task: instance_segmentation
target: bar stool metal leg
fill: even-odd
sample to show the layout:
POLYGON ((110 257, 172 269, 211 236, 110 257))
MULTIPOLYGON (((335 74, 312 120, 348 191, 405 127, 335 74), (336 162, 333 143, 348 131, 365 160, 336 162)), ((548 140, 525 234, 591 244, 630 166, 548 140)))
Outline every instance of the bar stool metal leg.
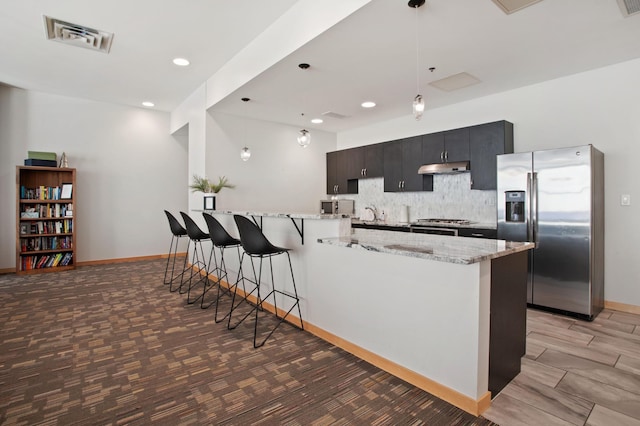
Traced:
MULTIPOLYGON (((192 288, 201 283, 205 287, 209 285, 207 264, 202 242, 211 240, 210 235, 202 231, 188 214, 181 212, 186 228, 187 234, 190 240, 194 243, 191 268, 188 280, 187 292, 187 304, 194 304, 202 295, 192 300, 190 296, 192 288), (194 280, 194 275, 198 275, 198 279, 194 280)), ((181 286, 181 293, 183 293, 182 288, 184 281, 181 286)))
POLYGON ((181 274, 175 275, 175 266, 177 255, 178 244, 182 237, 187 237, 187 231, 171 213, 166 210, 164 211, 169 222, 172 238, 170 245, 169 255, 167 261, 163 283, 168 285, 171 292, 175 291, 173 288, 173 283, 180 277, 180 286, 182 286, 187 263, 190 240, 188 238, 187 251, 187 255, 185 259, 181 274), (169 265, 171 262, 171 273, 168 279, 169 269, 169 265))

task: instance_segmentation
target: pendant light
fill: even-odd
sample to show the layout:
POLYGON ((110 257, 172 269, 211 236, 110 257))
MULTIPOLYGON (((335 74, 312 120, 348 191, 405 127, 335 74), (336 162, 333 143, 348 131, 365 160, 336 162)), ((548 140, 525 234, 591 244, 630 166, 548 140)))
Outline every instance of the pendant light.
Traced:
POLYGON ((305 148, 310 144, 311 140, 311 136, 308 130, 304 129, 302 129, 301 131, 300 129, 297 139, 298 144, 302 147, 305 148))
MULTIPOLYGON (((300 146, 304 148, 305 148, 310 145, 311 140, 311 136, 309 131, 305 129, 301 129, 298 133, 297 141, 300 146)), ((309 69, 310 65, 307 63, 300 63, 298 66, 301 70, 305 71, 309 69)), ((301 116, 304 117, 304 113, 301 113, 301 116)))
POLYGON ((418 18, 418 14, 417 9, 425 4, 425 0, 411 0, 408 2, 408 6, 415 9, 416 21, 416 31, 415 35, 416 41, 416 92, 418 93, 415 97, 412 104, 413 108, 413 114, 416 120, 420 120, 424 112, 425 107, 424 100, 421 94, 419 94, 419 53, 418 18))
POLYGON ((242 161, 248 161, 251 156, 251 153, 248 147, 244 146, 246 147, 243 147, 240 154, 240 159, 241 157, 242 161))
MULTIPOLYGON (((246 146, 242 148, 240 155, 241 160, 246 162, 247 161, 248 161, 251 156, 251 154, 250 149, 246 146)), ((251 98, 245 97, 244 97, 240 99, 245 103, 249 102, 251 98)))

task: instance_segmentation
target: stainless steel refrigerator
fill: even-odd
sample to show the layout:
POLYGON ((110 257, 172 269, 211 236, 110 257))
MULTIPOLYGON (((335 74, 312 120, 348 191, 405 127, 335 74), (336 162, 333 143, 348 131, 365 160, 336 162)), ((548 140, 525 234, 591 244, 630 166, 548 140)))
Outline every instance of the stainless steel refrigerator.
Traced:
POLYGON ((593 319, 604 307, 604 155, 591 145, 577 147, 501 155, 497 156, 497 228, 498 238, 503 240, 536 242, 536 248, 529 251, 528 305, 543 308, 589 320, 593 319))

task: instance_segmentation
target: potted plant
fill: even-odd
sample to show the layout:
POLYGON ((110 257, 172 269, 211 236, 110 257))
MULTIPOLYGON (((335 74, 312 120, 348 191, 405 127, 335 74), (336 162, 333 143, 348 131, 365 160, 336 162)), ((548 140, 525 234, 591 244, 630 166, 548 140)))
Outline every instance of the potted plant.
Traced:
POLYGON ((228 188, 233 189, 235 185, 230 184, 225 176, 220 177, 217 183, 212 182, 208 178, 197 175, 193 175, 193 183, 189 186, 192 190, 192 192, 204 192, 204 210, 215 210, 215 195, 205 195, 208 194, 216 194, 224 188, 228 188))

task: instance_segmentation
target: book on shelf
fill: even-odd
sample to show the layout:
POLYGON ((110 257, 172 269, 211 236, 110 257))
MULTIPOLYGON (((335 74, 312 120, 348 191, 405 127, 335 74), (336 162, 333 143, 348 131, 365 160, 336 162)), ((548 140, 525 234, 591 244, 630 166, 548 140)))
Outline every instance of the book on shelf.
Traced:
POLYGON ((57 154, 54 152, 34 151, 28 150, 27 154, 27 159, 29 159, 55 161, 57 162, 57 154))

